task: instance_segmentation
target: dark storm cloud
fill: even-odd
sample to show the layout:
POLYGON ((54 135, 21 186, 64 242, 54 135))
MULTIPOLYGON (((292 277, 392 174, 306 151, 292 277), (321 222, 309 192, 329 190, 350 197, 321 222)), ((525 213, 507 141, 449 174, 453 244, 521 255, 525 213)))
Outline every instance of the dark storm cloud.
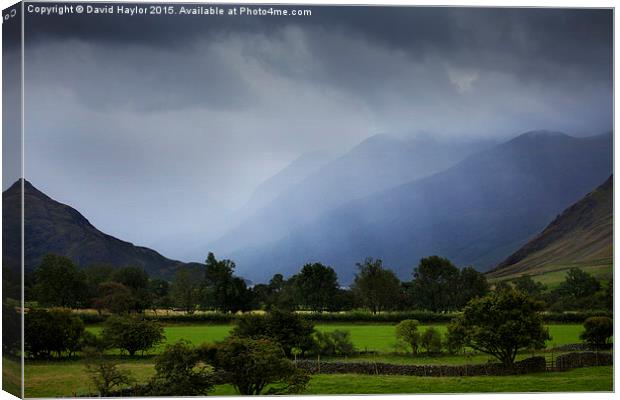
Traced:
POLYGON ((116 15, 112 18, 89 15, 70 14, 55 18, 31 16, 26 34, 30 42, 72 38, 127 46, 132 44, 180 49, 190 46, 197 40, 217 40, 229 34, 242 32, 273 34, 288 26, 298 26, 304 29, 321 29, 343 32, 350 36, 387 48, 407 52, 415 61, 439 54, 456 62, 493 69, 511 70, 529 79, 535 76, 553 78, 558 66, 574 68, 601 79, 610 79, 612 70, 612 11, 602 9, 482 8, 390 7, 333 7, 304 7, 312 10, 314 16, 307 18, 208 16, 131 16, 116 15))
POLYGON ((531 129, 557 130, 576 135, 595 134, 612 128, 612 12, 607 10, 326 7, 313 7, 311 17, 297 18, 258 17, 77 15, 28 16, 26 31, 26 176, 48 194, 81 210, 97 227, 121 238, 154 247, 170 256, 183 258, 183 246, 204 244, 231 228, 231 218, 259 183, 304 153, 325 149, 339 155, 375 133, 409 134, 424 131, 443 137, 476 136, 506 138, 531 129))

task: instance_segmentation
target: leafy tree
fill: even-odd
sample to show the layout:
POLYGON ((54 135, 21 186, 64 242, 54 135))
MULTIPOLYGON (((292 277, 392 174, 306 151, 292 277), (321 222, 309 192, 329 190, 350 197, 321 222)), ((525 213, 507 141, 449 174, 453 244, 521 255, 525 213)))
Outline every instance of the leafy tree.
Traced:
POLYGON ((232 260, 217 260, 211 251, 207 258, 205 268, 204 293, 203 304, 208 307, 223 311, 229 311, 233 312, 249 310, 251 305, 251 291, 248 290, 244 280, 233 275, 235 264, 232 260))
POLYGON ((613 297, 614 295, 613 283, 613 279, 610 279, 607 285, 603 294, 603 301, 604 307, 608 310, 613 311, 614 303, 613 297))
POLYGON ((35 291, 36 297, 40 304, 47 306, 56 306, 72 308, 80 307, 84 302, 86 294, 85 287, 85 277, 83 273, 79 271, 71 260, 65 257, 53 254, 48 254, 44 256, 40 265, 35 272, 36 280, 35 291))
POLYGON ((297 306, 296 301, 296 293, 297 289, 295 283, 294 284, 296 277, 294 276, 288 281, 285 280, 281 274, 275 274, 268 284, 258 284, 254 286, 252 290, 254 299, 259 307, 266 310, 275 310, 290 311, 295 310, 297 306))
POLYGON ((225 382, 229 382, 242 395, 279 394, 289 394, 300 393, 305 389, 310 377, 288 360, 280 346, 269 338, 257 339, 230 337, 224 341, 212 346, 207 352, 210 356, 210 361, 217 371, 221 371, 225 382), (269 384, 270 389, 265 391, 269 384))
POLYGON ((539 296, 545 291, 547 287, 543 284, 539 282, 534 281, 531 276, 527 275, 523 275, 514 280, 514 285, 515 289, 519 290, 524 293, 530 296, 535 297, 539 296))
POLYGON ((359 271, 355 276, 353 289, 362 304, 369 308, 373 314, 387 309, 394 308, 398 302, 400 287, 400 281, 393 271, 383 268, 382 260, 378 259, 367 258, 363 263, 356 263, 359 271))
POLYGON ((161 355, 156 358, 155 367, 156 373, 149 381, 146 386, 146 394, 150 396, 204 396, 214 388, 215 378, 210 366, 204 363, 201 353, 196 349, 188 341, 179 341, 171 345, 168 345, 161 355))
POLYGON ((111 316, 105 321, 102 333, 104 341, 109 343, 112 347, 127 351, 131 357, 138 351, 143 352, 152 348, 164 340, 163 328, 159 323, 130 316, 123 317, 117 316, 111 316))
POLYGON ((57 357, 61 357, 64 352, 71 356, 80 349, 81 342, 81 338, 85 330, 84 324, 81 319, 66 311, 49 311, 41 309, 40 310, 34 309, 25 314, 24 329, 24 345, 26 353, 32 357, 48 357, 55 353, 57 357))
POLYGON ((99 288, 102 283, 110 281, 114 270, 113 266, 105 264, 92 264, 85 268, 83 271, 85 277, 85 281, 87 296, 87 300, 90 301, 92 306, 92 300, 99 296, 99 288))
POLYGON ((561 296, 576 299, 583 298, 594 295, 600 288, 600 284, 596 278, 589 274, 578 268, 574 267, 567 272, 565 280, 561 283, 559 288, 557 289, 561 296))
POLYGON ((457 309, 459 301, 459 282, 460 274, 458 268, 451 263, 448 259, 437 256, 431 256, 426 258, 421 259, 419 265, 414 271, 413 291, 418 303, 422 308, 430 310, 434 312, 457 309))
POLYGON ((152 303, 151 304, 154 311, 158 309, 162 308, 166 309, 171 307, 172 301, 170 295, 170 284, 165 280, 156 278, 150 281, 149 284, 149 292, 151 296, 152 303))
POLYGON ((176 272, 174 281, 172 285, 170 296, 172 301, 176 306, 181 308, 190 314, 194 312, 201 296, 199 283, 193 278, 189 270, 185 268, 181 268, 176 272))
POLYGON ((462 325, 458 324, 449 324, 447 327, 447 331, 445 335, 445 339, 444 342, 447 349, 450 354, 455 354, 459 353, 463 349, 465 345, 465 341, 466 333, 462 325))
POLYGON ((506 281, 500 281, 494 284, 494 291, 496 292, 500 292, 505 290, 509 290, 513 289, 512 285, 506 281))
POLYGON ((21 315, 16 309, 16 307, 8 302, 3 302, 2 307, 2 349, 4 355, 9 355, 18 356, 21 351, 21 334, 22 330, 21 323, 21 315))
POLYGON ((314 346, 313 353, 328 356, 347 356, 352 355, 355 351, 355 347, 351 339, 349 331, 343 330, 335 330, 330 332, 324 332, 316 331, 314 335, 314 346))
POLYGON ((457 297, 458 301, 455 305, 457 309, 464 307, 471 299, 484 296, 489 292, 489 285, 484 275, 476 270, 472 267, 464 267, 459 273, 459 277, 456 284, 457 290, 457 297))
POLYGON ((119 369, 117 363, 112 359, 106 358, 100 350, 92 348, 86 348, 84 352, 84 361, 86 373, 90 376, 91 380, 97 389, 100 396, 107 397, 116 389, 120 389, 124 386, 130 385, 134 382, 129 371, 119 369))
POLYGON ((269 338, 281 346, 287 357, 291 357, 293 348, 297 348, 304 352, 310 350, 313 345, 312 335, 314 331, 313 325, 295 313, 278 311, 272 311, 263 316, 253 315, 247 315, 239 319, 237 325, 232 331, 232 335, 238 337, 247 337, 255 339, 264 338, 269 338))
POLYGON ((329 311, 350 311, 356 307, 356 298, 355 293, 351 290, 347 289, 339 288, 335 294, 332 301, 328 307, 329 311))
POLYGON ((128 266, 115 270, 112 275, 112 281, 120 283, 130 289, 134 301, 133 310, 140 312, 150 307, 152 301, 149 290, 149 275, 143 269, 138 267, 128 266))
POLYGON ((579 336, 583 341, 594 346, 601 346, 607 344, 613 335, 613 320, 608 317, 589 317, 584 322, 584 332, 579 336))
POLYGON ((548 331, 543 325, 541 313, 543 309, 542 303, 534 300, 523 293, 513 290, 504 290, 500 292, 493 292, 484 297, 471 300, 464 309, 462 315, 453 320, 451 329, 462 332, 464 336, 464 344, 476 350, 492 355, 509 367, 513 365, 517 352, 522 349, 535 348, 544 348, 546 340, 550 339, 548 331))
POLYGON ((410 319, 408 319, 400 322, 396 327, 396 338, 403 341, 408 344, 411 348, 413 354, 417 354, 420 343, 421 337, 420 333, 418 329, 419 325, 419 321, 410 319))
POLYGON ((442 346, 441 336, 438 330, 432 327, 428 327, 421 336, 420 343, 421 347, 425 349, 427 353, 440 353, 442 346))
POLYGON ((301 271, 297 276, 296 282, 300 297, 303 300, 304 306, 312 310, 321 312, 328 309, 336 296, 339 287, 336 273, 333 269, 320 263, 308 263, 302 267, 301 271))
POLYGON ((115 282, 104 282, 99 285, 98 292, 98 296, 92 300, 92 306, 100 312, 104 309, 116 314, 121 314, 128 313, 133 310, 136 303, 135 299, 130 289, 121 283, 115 282))

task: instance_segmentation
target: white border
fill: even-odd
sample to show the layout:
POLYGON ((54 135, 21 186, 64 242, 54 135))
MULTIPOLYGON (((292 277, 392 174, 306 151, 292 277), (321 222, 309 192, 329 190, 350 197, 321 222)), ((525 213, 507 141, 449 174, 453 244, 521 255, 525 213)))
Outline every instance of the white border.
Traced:
MULTIPOLYGON (((354 1, 348 0, 320 0, 304 1, 292 0, 288 1, 274 0, 264 1, 258 0, 228 1, 215 0, 204 3, 219 4, 265 4, 340 5, 374 5, 387 6, 391 5, 404 6, 416 5, 421 6, 459 6, 482 7, 548 7, 571 8, 615 8, 615 0, 592 0, 588 1, 570 0, 527 0, 523 1, 507 0, 496 1, 480 0, 458 1, 398 0, 380 1, 358 0, 354 1)), ((588 400, 607 399, 615 398, 613 393, 542 393, 540 394, 458 394, 459 399, 472 400, 477 399, 482 396, 491 399, 503 399, 514 400, 543 398, 547 399, 580 400, 587 396, 588 400)), ((377 395, 371 397, 379 399, 400 398, 407 398, 423 400, 452 397, 456 394, 449 395, 377 395)), ((617 47, 619 37, 615 27, 615 14, 614 17, 614 100, 619 91, 615 84, 615 77, 618 71, 618 65, 616 61, 617 47)), ((345 398, 356 399, 363 399, 369 396, 302 396, 306 398, 328 399, 332 400, 345 398)), ((184 3, 183 1, 175 0, 163 1, 133 0, 132 3, 184 3)), ((16 3, 15 1, 0 0, 0 7, 4 9, 16 3)), ((0 400, 14 399, 15 397, 5 392, 0 392, 0 400)), ((614 133, 617 129, 615 116, 618 112, 618 104, 614 101, 614 133)), ((620 239, 614 234, 614 248, 620 248, 620 239)), ((618 368, 614 368, 614 389, 619 376, 618 368)), ((22 86, 22 130, 25 122, 23 108, 23 83, 22 86)), ((617 150, 620 146, 617 141, 614 141, 614 154, 618 154, 617 150)), ((301 398, 294 396, 284 396, 279 398, 292 400, 301 398)), ((614 209, 618 209, 619 199, 614 197, 614 209)), ((618 310, 619 298, 615 295, 614 306, 618 310)), ((614 175, 618 176, 618 169, 614 158, 614 175)), ((618 265, 618 254, 614 253, 614 265, 618 265)), ((614 364, 619 365, 617 352, 614 358, 614 364)), ((22 137, 22 164, 24 160, 23 155, 23 134, 22 137)), ((614 281, 618 275, 614 268, 614 281)), ((0 117, 1 113, 2 98, 0 99, 0 117)), ((2 63, 0 51, 0 74, 2 63)), ((0 151, 0 173, 2 158, 0 151)), ((54 3, 53 1, 41 1, 43 2, 54 3)), ((76 1, 69 1, 79 3, 88 3, 76 1)), ((617 327, 617 319, 614 326, 617 327)), ((24 14, 22 9, 22 19, 24 14)), ((616 294, 618 289, 616 284, 616 294)))

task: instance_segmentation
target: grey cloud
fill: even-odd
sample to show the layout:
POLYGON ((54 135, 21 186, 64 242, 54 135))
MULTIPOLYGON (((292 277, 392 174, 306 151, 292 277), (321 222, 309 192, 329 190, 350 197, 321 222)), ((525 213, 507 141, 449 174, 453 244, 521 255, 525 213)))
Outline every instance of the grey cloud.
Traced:
POLYGON ((313 17, 300 19, 256 18, 74 16, 29 18, 27 33, 26 126, 27 177, 51 196, 75 206, 98 227, 120 238, 155 247, 170 256, 182 257, 183 245, 206 243, 230 227, 230 216, 251 194, 254 187, 304 153, 323 148, 340 154, 372 134, 425 132, 450 138, 467 135, 505 138, 527 130, 544 128, 574 134, 595 134, 612 128, 611 40, 612 16, 610 10, 588 10, 313 7, 313 17))

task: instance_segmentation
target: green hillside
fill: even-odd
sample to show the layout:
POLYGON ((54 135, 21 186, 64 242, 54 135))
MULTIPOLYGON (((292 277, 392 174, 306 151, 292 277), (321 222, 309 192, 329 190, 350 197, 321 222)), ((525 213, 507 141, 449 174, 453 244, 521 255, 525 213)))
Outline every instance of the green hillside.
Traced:
POLYGON ((565 272, 572 267, 579 267, 596 276, 604 279, 611 275, 613 268, 613 176, 610 176, 603 184, 564 211, 537 236, 488 273, 488 278, 492 280, 504 280, 527 274, 544 283, 551 286, 563 280, 565 272))

